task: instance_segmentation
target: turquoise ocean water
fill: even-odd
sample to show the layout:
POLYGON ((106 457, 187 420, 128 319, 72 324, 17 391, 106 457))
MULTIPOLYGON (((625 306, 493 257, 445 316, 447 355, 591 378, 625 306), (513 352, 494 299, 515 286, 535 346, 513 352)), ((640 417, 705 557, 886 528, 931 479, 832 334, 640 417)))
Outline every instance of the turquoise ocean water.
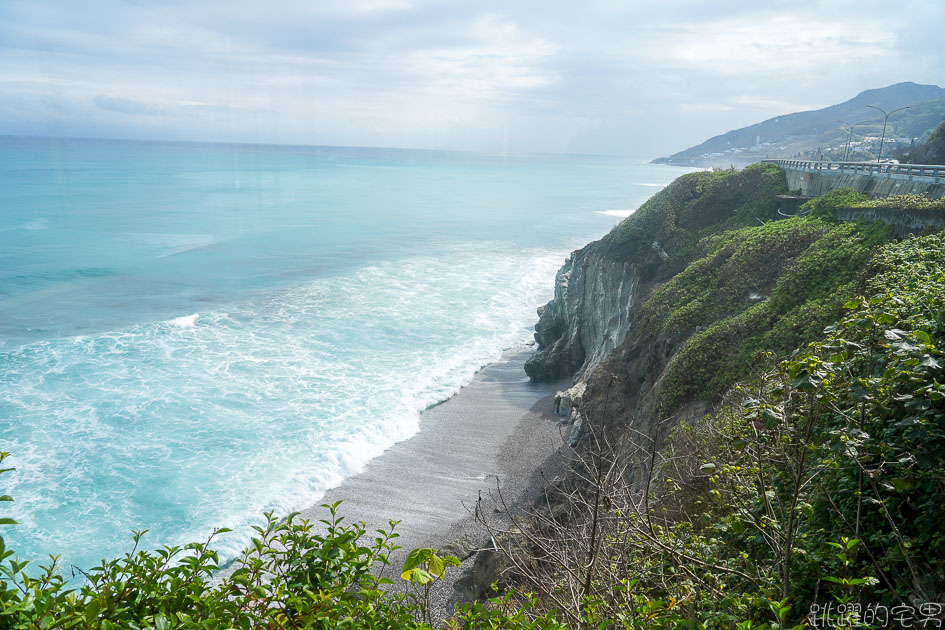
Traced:
POLYGON ((4 512, 21 523, 2 532, 7 544, 25 558, 41 559, 52 552, 83 568, 130 549, 130 529, 148 529, 147 546, 201 539, 217 526, 234 528, 218 542, 224 556, 231 557, 248 542, 247 532, 266 509, 281 513, 315 504, 322 493, 394 443, 416 433, 420 411, 450 396, 503 350, 530 341, 536 308, 552 296, 554 274, 570 251, 602 235, 618 220, 614 211, 632 210, 684 170, 625 159, 586 157, 505 157, 401 150, 0 138, 0 450, 9 451, 17 472, 0 476, 0 491, 17 499, 4 512))

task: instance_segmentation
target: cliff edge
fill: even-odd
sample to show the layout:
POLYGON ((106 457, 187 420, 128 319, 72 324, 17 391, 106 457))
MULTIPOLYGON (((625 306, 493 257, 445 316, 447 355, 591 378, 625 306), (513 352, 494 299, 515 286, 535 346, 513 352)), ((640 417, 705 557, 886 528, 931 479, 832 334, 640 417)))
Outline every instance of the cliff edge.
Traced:
POLYGON ((573 425, 569 441, 576 443, 589 417, 609 429, 616 440, 627 428, 659 440, 679 421, 702 416, 740 379, 747 377, 762 352, 787 353, 816 338, 832 322, 855 285, 872 250, 889 237, 884 226, 840 223, 810 216, 787 218, 778 212, 778 195, 788 192, 783 172, 769 163, 738 170, 691 173, 678 178, 600 240, 573 253, 557 274, 554 299, 540 309, 535 336, 539 350, 524 368, 536 382, 574 376, 575 386, 559 395, 555 410, 573 425))
MULTIPOLYGON (((878 210, 936 211, 937 205, 927 198, 888 198, 865 203, 852 190, 838 190, 809 202, 793 217, 779 212, 778 195, 788 191, 783 173, 774 165, 756 165, 742 170, 683 175, 601 239, 573 253, 557 275, 554 300, 541 308, 535 336, 540 348, 525 367, 535 381, 573 375, 573 386, 557 394, 553 409, 569 425, 569 472, 547 483, 541 502, 512 530, 491 532, 505 564, 506 585, 537 595, 536 607, 578 626, 640 614, 632 628, 803 627, 837 622, 823 601, 936 602, 945 598, 945 538, 941 534, 945 445, 945 239, 931 227, 925 236, 893 234, 878 210)), ((486 571, 479 581, 490 585, 498 573, 486 571)), ((927 608, 929 618, 942 619, 942 608, 927 608)), ((859 618, 849 617, 836 627, 856 627, 859 618)))

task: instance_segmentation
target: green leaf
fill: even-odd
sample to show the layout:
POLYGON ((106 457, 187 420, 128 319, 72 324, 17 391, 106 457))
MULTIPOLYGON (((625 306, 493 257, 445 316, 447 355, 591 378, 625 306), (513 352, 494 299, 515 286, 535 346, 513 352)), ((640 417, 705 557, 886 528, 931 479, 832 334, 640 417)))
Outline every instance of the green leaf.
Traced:
POLYGON ((813 383, 809 374, 804 370, 795 377, 793 381, 793 386, 800 391, 811 391, 815 389, 814 383, 813 383))
POLYGON ((0 518, 0 525, 13 525, 18 524, 16 523, 18 522, 13 519, 9 518, 0 518))
POLYGON ((101 603, 98 599, 93 599, 86 605, 85 615, 86 625, 91 627, 96 619, 101 608, 101 603))
POLYGON ((244 585, 244 586, 249 584, 249 579, 248 570, 245 569, 241 569, 236 571, 231 575, 230 580, 235 584, 244 585))
POLYGON ((899 478, 895 478, 890 481, 897 492, 906 492, 910 490, 914 487, 913 483, 905 479, 899 478))
POLYGON ((766 428, 773 428, 779 425, 781 421, 780 416, 770 409, 765 409, 761 414, 765 424, 766 428))
POLYGON ((431 548, 419 548, 411 551, 408 555, 404 563, 402 571, 403 573, 407 573, 414 568, 419 566, 428 560, 434 554, 434 550, 431 548))
POLYGON ((424 585, 429 583, 433 580, 433 576, 425 570, 420 568, 416 568, 412 570, 410 580, 420 585, 424 585))
POLYGON ((441 558, 434 554, 428 560, 426 564, 428 570, 435 576, 442 579, 445 573, 445 564, 441 558))

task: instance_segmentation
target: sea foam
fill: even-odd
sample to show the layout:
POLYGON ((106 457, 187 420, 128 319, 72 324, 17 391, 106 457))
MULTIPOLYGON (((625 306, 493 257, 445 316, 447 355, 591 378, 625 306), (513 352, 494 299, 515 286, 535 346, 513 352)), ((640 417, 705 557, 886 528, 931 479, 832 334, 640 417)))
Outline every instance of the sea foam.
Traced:
POLYGON ((537 306, 551 297, 555 272, 569 251, 603 235, 616 219, 593 212, 594 208, 638 208, 656 187, 633 182, 670 182, 681 169, 629 160, 579 156, 523 158, 378 149, 48 140, 0 136, 0 444, 17 470, 3 476, 4 492, 17 499, 4 512, 22 523, 2 531, 9 547, 28 560, 62 552, 64 561, 84 568, 130 549, 130 530, 147 528, 146 547, 202 539, 215 526, 235 529, 218 541, 228 558, 237 553, 265 509, 283 513, 308 506, 391 444, 417 432, 420 412, 451 395, 503 349, 531 340, 537 306))
POLYGON ((178 317, 173 319, 168 322, 170 325, 182 328, 193 328, 196 324, 198 317, 198 313, 192 313, 194 314, 178 317))
POLYGON ((321 495, 393 444, 416 433, 421 411, 455 393, 481 366, 499 357, 502 350, 529 341, 536 307, 550 297, 551 279, 566 252, 516 248, 494 243, 464 243, 419 256, 364 266, 341 276, 321 279, 215 310, 111 332, 46 341, 21 347, 0 357, 7 367, 0 380, 0 407, 20 418, 16 428, 0 429, 17 471, 7 492, 18 498, 13 515, 24 524, 9 537, 19 552, 39 554, 44 549, 67 550, 67 561, 83 567, 126 550, 129 530, 148 528, 150 544, 175 544, 204 537, 214 527, 231 527, 235 532, 220 539, 220 552, 231 558, 247 543, 250 529, 267 509, 282 514, 317 502, 321 495))
POLYGON ((612 209, 608 210, 594 211, 597 213, 605 216, 609 216, 621 218, 625 218, 630 216, 636 211, 633 209, 612 209))

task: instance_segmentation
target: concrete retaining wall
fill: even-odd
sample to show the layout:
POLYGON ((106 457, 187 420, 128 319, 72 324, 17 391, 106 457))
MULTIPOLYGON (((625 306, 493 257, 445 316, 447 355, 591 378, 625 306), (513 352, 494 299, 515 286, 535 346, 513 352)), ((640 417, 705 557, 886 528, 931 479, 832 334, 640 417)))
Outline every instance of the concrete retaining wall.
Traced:
MULTIPOLYGON (((936 199, 945 197, 945 166, 932 165, 888 164, 844 162, 837 163, 779 159, 765 161, 775 164, 784 170, 789 188, 800 191, 805 197, 817 197, 839 188, 848 187, 874 198, 908 194, 927 194, 936 199)), ((893 237, 900 238, 945 229, 945 210, 908 210, 886 207, 882 208, 850 208, 836 210, 837 218, 843 221, 864 220, 874 222, 879 221, 891 226, 893 237)))
POLYGON ((784 170, 789 187, 793 190, 801 190, 804 196, 816 197, 841 187, 852 188, 873 198, 904 194, 928 194, 935 198, 945 197, 945 166, 859 162, 824 162, 779 159, 764 161, 773 163, 784 170))
POLYGON ((800 189, 805 196, 816 197, 841 187, 850 187, 873 198, 896 195, 929 193, 934 198, 945 197, 945 178, 937 178, 905 175, 894 173, 873 174, 845 171, 819 171, 785 168, 788 186, 793 190, 800 189))

